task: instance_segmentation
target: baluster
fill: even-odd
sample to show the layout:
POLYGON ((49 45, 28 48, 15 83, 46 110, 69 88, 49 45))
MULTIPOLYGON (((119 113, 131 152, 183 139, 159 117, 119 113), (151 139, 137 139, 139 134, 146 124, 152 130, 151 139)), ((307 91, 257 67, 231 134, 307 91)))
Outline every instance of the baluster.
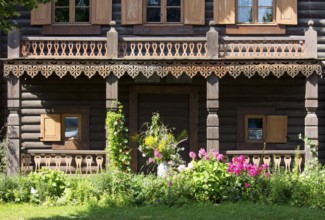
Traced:
POLYGON ((260 164, 260 156, 256 155, 254 155, 253 158, 253 164, 258 165, 260 164))
POLYGON ((207 54, 207 43, 205 43, 204 46, 205 51, 204 55, 206 58, 207 54))
POLYGON ((287 46, 283 43, 281 46, 281 50, 282 54, 281 57, 285 57, 286 55, 286 51, 285 53, 286 47, 287 46))
POLYGON ((159 44, 160 51, 160 55, 161 57, 165 56, 165 51, 164 53, 165 46, 165 42, 164 44, 163 42, 159 44))
POLYGON ((87 155, 85 159, 86 161, 86 175, 88 172, 88 170, 91 175, 92 171, 91 172, 93 158, 92 155, 87 155))
POLYGON ((143 43, 142 42, 138 42, 137 46, 138 50, 138 54, 137 55, 138 57, 142 57, 143 56, 142 51, 143 47, 143 43))
POLYGON ((301 166, 302 164, 302 157, 303 156, 299 155, 298 158, 295 159, 295 166, 299 166, 298 167, 299 172, 302 172, 301 166))
POLYGON ((22 171, 23 173, 28 172, 30 164, 31 164, 31 156, 26 154, 23 154, 22 157, 22 171))
MULTIPOLYGON (((72 57, 74 56, 73 52, 74 46, 73 42, 70 41, 68 44, 69 52, 69 56, 72 57)), ((79 43, 76 43, 77 52, 76 56, 81 56, 79 55, 81 54, 78 55, 78 51, 80 51, 80 45, 77 44, 79 43), (79 46, 79 50, 78 47, 79 46)))
POLYGON ((136 47, 135 43, 131 43, 130 46, 131 52, 130 56, 133 57, 135 56, 135 47, 136 47))
POLYGON ((158 55, 157 51, 158 47, 157 43, 153 43, 152 45, 153 51, 153 56, 155 57, 159 56, 158 55))
POLYGON ((192 57, 194 57, 194 52, 195 44, 194 43, 190 43, 189 46, 190 52, 189 56, 192 57))
POLYGON ((89 56, 88 53, 88 42, 83 42, 82 45, 83 52, 83 56, 85 57, 89 56))
POLYGON ((102 50, 103 46, 102 42, 97 42, 97 48, 98 52, 97 56, 99 57, 103 57, 102 50))
POLYGON ((274 155, 274 158, 275 170, 279 170, 278 169, 280 170, 281 158, 281 156, 279 155, 274 155))
POLYGON ((257 54, 258 44, 254 44, 253 42, 252 47, 252 51, 253 49, 252 56, 254 57, 258 57, 257 54))
POLYGON ((66 42, 62 41, 61 41, 61 42, 62 56, 65 57, 66 55, 66 45, 67 47, 66 42))
POLYGON ((182 46, 183 52, 182 56, 185 57, 187 56, 187 52, 188 44, 187 43, 183 43, 182 46))
POLYGON ((197 46, 197 57, 202 57, 202 43, 198 43, 197 46))
POLYGON ((258 44, 259 51, 259 55, 262 56, 264 51, 264 47, 263 44, 258 44))
POLYGON ((55 169, 60 170, 61 166, 61 158, 62 160, 61 156, 57 155, 56 155, 54 159, 55 159, 55 167, 56 165, 55 169))
POLYGON ((270 167, 269 169, 271 161, 271 157, 268 155, 264 155, 263 159, 263 163, 267 165, 268 167, 268 173, 270 171, 270 167))
POLYGON ((293 57, 294 56, 293 49, 293 42, 288 42, 288 53, 289 57, 293 57))
POLYGON ((44 159, 45 157, 45 166, 46 168, 50 168, 51 160, 51 155, 45 155, 44 159))
POLYGON ((37 42, 35 41, 33 42, 32 42, 33 56, 37 56, 37 42))
POLYGON ((267 48, 266 46, 267 51, 265 55, 266 57, 270 57, 271 55, 271 48, 272 48, 274 44, 270 43, 272 44, 267 44, 267 48))
POLYGON ((47 56, 51 57, 52 55, 53 57, 52 52, 53 45, 51 41, 48 41, 47 44, 47 56))
POLYGON ((305 42, 303 40, 301 43, 301 57, 305 57, 305 48, 306 50, 305 46, 305 42))
POLYGON ((39 55, 44 57, 45 56, 44 49, 45 46, 43 41, 39 42, 39 43, 38 47, 39 45, 40 54, 39 55))
MULTIPOLYGON (((76 56, 79 57, 81 56, 81 42, 77 42, 75 43, 76 49, 76 56)), ((73 51, 71 56, 75 56, 73 54, 73 51)))
POLYGON ((102 156, 98 156, 96 157, 97 169, 97 173, 102 172, 102 167, 104 159, 102 156))
POLYGON ((247 155, 245 157, 245 163, 250 163, 250 157, 251 156, 247 155))
POLYGON ((291 171, 290 167, 291 163, 292 160, 291 155, 284 155, 285 169, 285 171, 289 171, 290 172, 291 171))
POLYGON ((150 57, 150 43, 148 42, 146 43, 145 44, 145 51, 146 51, 145 55, 146 57, 150 57))
POLYGON ((108 46, 105 42, 104 44, 105 50, 105 57, 109 56, 108 55, 108 46))
MULTIPOLYGON (((95 42, 90 42, 90 46, 91 52, 89 56, 91 57, 95 57, 95 49, 96 45, 95 42)), ((88 45, 87 43, 87 47, 88 49, 88 45)))
POLYGON ((175 43, 175 57, 179 57, 180 55, 180 43, 175 43))
POLYGON ((82 164, 82 156, 81 155, 77 155, 75 158, 76 166, 76 172, 74 173, 78 174, 77 173, 81 174, 82 172, 81 168, 82 164))
POLYGON ((249 43, 245 43, 244 46, 245 50, 246 50, 245 54, 247 57, 251 56, 250 51, 250 44, 249 43))
POLYGON ((68 155, 66 155, 65 159, 66 167, 66 171, 67 175, 69 170, 70 174, 72 174, 71 166, 72 162, 72 156, 68 155))
POLYGON ((41 167, 41 156, 39 155, 35 155, 34 157, 35 167, 35 171, 39 170, 41 167))
POLYGON ((238 52, 237 56, 241 57, 242 55, 243 57, 243 44, 241 43, 239 43, 237 44, 238 52))
POLYGON ((172 51, 173 47, 172 43, 167 43, 167 49, 168 51, 167 56, 172 57, 173 56, 172 51))
POLYGON ((54 56, 59 56, 59 42, 55 41, 57 42, 54 42, 54 56))

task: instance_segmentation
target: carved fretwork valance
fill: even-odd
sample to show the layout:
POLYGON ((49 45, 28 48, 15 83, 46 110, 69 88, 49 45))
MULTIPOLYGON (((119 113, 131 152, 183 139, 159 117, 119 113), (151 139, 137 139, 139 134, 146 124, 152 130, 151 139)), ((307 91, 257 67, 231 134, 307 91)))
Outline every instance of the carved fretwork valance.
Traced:
POLYGON ((300 61, 211 61, 30 61, 19 61, 5 61, 4 66, 4 75, 8 76, 12 74, 18 77, 26 74, 33 78, 37 75, 42 75, 47 78, 52 75, 56 75, 62 78, 69 74, 76 78, 83 74, 90 78, 98 74, 105 79, 109 74, 113 74, 119 78, 126 74, 134 78, 140 74, 142 74, 148 78, 154 74, 164 77, 170 74, 177 78, 183 74, 185 74, 192 78, 197 75, 201 75, 206 78, 212 74, 216 74, 220 78, 229 75, 236 78, 242 74, 249 78, 258 75, 264 78, 272 74, 278 78, 286 74, 293 78, 299 74, 308 77, 314 73, 322 75, 322 65, 317 61, 304 60, 300 61))

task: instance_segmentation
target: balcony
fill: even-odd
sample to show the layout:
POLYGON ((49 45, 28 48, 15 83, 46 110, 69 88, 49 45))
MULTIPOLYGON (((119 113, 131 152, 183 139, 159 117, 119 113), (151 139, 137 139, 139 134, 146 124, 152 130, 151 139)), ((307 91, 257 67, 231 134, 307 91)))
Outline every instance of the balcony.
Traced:
POLYGON ((238 36, 234 37, 224 36, 219 36, 213 26, 205 37, 146 37, 120 36, 113 26, 107 34, 107 37, 34 37, 25 36, 21 37, 20 50, 20 57, 28 59, 104 59, 139 60, 173 60, 177 59, 182 60, 222 60, 261 59, 305 59, 312 58, 317 48, 317 34, 311 26, 304 36, 270 37, 250 37, 238 36))

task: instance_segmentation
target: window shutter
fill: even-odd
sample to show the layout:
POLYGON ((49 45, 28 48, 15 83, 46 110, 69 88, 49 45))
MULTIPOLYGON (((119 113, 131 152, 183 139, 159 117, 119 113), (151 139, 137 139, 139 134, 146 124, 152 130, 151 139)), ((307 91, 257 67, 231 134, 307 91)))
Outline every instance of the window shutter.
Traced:
POLYGON ((142 24, 142 6, 143 8, 142 0, 123 0, 121 1, 121 5, 122 15, 121 22, 123 25, 127 25, 142 24))
POLYGON ((184 23, 187 24, 200 25, 204 25, 205 23, 205 0, 188 0, 184 1, 184 23))
POLYGON ((267 116, 267 128, 266 135, 267 133, 266 142, 269 143, 287 143, 287 116, 274 115, 271 115, 267 116))
POLYGON ((276 3, 276 23, 280 24, 295 25, 297 24, 297 0, 277 0, 276 3))
POLYGON ((214 0, 214 19, 217 25, 218 24, 235 24, 236 20, 235 12, 236 10, 236 0, 214 0))
POLYGON ((92 0, 91 3, 91 23, 93 24, 97 24, 108 25, 112 19, 112 0, 92 0))
POLYGON ((45 4, 41 4, 36 8, 31 11, 31 25, 50 25, 51 23, 51 13, 52 15, 51 6, 51 2, 45 4))
POLYGON ((42 114, 41 117, 41 141, 61 141, 61 115, 59 114, 42 114))

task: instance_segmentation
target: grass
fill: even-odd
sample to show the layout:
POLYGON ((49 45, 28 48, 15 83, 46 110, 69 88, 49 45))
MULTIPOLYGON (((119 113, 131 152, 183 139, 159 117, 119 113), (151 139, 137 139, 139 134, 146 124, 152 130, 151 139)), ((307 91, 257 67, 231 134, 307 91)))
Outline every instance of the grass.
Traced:
POLYGON ((150 219, 184 219, 188 220, 193 219, 205 219, 261 219, 265 220, 272 219, 301 219, 305 220, 312 219, 325 219, 325 211, 312 209, 283 206, 272 206, 259 204, 243 203, 225 203, 227 204, 215 205, 197 205, 179 208, 173 208, 162 206, 131 208, 116 208, 98 207, 76 206, 49 207, 35 206, 24 204, 19 205, 15 204, 4 204, 0 205, 0 219, 12 220, 27 219, 32 219, 36 220, 41 219, 141 219, 145 220, 150 219))

